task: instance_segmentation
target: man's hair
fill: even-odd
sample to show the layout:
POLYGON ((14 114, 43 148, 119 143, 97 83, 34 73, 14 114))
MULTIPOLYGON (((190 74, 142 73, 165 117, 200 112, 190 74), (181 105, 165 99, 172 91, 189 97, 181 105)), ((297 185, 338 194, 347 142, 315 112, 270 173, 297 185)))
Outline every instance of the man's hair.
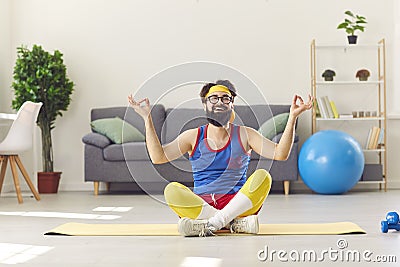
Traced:
POLYGON ((209 91, 211 87, 215 86, 216 85, 222 85, 228 88, 233 98, 237 95, 235 86, 228 80, 218 80, 214 83, 208 83, 204 85, 200 92, 200 96, 203 103, 205 102, 205 97, 209 91))

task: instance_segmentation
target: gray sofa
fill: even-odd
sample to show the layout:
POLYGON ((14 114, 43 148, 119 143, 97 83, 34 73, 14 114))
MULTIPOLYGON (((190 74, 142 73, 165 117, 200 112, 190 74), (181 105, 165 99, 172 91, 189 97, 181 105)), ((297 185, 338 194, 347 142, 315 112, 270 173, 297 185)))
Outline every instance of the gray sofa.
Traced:
MULTIPOLYGON (((119 144, 112 143, 107 137, 95 132, 91 132, 82 138, 84 145, 84 170, 86 182, 94 182, 94 192, 96 196, 99 191, 99 183, 104 182, 109 189, 123 190, 129 188, 130 191, 153 193, 161 193, 166 185, 172 181, 180 182, 190 187, 193 186, 193 181, 190 163, 186 155, 169 163, 156 165, 152 164, 148 155, 145 142, 134 142, 119 144)), ((163 144, 170 142, 186 129, 194 128, 207 123, 203 109, 187 109, 183 108, 173 109, 166 109, 161 105, 153 105, 151 113, 157 134, 163 144)), ((298 140, 297 135, 290 155, 287 161, 273 161, 259 157, 254 151, 251 156, 248 172, 249 176, 258 168, 264 168, 270 172, 274 181, 281 181, 284 185, 284 193, 288 195, 290 182, 298 179, 297 159, 298 155, 298 140)), ((258 129, 265 121, 278 114, 289 112, 290 105, 264 105, 242 106, 235 106, 236 117, 234 123, 258 129)), ((91 121, 104 118, 120 117, 134 126, 144 134, 144 120, 130 108, 124 107, 112 107, 110 108, 95 108, 91 110, 91 121)), ((282 134, 278 132, 273 141, 278 142, 282 134)))

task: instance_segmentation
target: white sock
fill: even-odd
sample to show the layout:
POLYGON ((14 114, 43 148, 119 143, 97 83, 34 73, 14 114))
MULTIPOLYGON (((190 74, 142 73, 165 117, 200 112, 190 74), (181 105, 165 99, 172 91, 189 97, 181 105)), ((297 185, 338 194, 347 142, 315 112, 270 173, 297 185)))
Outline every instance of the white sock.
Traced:
POLYGON ((231 200, 222 210, 218 210, 214 216, 209 219, 209 223, 213 226, 218 230, 225 226, 238 216, 253 207, 251 200, 247 196, 240 192, 238 192, 231 200))
POLYGON ((210 205, 206 202, 204 202, 203 205, 203 207, 200 213, 196 219, 209 219, 209 218, 214 216, 218 211, 217 209, 210 205))

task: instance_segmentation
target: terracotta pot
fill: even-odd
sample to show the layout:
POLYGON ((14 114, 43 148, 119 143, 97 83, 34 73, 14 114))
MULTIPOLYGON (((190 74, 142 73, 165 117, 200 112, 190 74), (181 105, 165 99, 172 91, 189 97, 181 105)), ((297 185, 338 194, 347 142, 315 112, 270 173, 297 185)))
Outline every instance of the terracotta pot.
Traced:
POLYGON ((38 172, 38 190, 40 194, 49 193, 57 193, 58 191, 59 181, 61 177, 60 177, 62 172, 38 172))

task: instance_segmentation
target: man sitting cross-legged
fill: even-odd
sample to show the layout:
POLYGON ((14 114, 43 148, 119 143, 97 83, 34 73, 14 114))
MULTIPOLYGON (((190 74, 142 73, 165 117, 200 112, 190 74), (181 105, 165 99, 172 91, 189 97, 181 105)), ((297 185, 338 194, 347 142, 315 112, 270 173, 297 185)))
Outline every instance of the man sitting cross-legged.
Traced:
POLYGON ((234 85, 226 80, 220 80, 215 83, 206 83, 201 90, 200 95, 209 123, 198 128, 185 131, 169 144, 162 145, 157 137, 150 114, 150 104, 147 98, 136 102, 132 96, 128 96, 129 105, 145 120, 146 138, 146 144, 151 159, 154 164, 162 164, 178 158, 187 153, 192 166, 194 182, 194 187, 193 191, 180 183, 172 182, 166 186, 164 193, 167 204, 175 213, 181 217, 178 224, 178 231, 185 236, 211 236, 216 231, 225 227, 236 233, 257 233, 259 228, 257 214, 269 192, 272 180, 270 175, 266 170, 258 169, 247 179, 247 170, 252 150, 264 157, 275 160, 286 160, 290 153, 294 138, 296 118, 305 111, 311 109, 314 100, 310 95, 306 104, 298 94, 293 97, 288 122, 279 143, 275 143, 264 137, 257 131, 249 127, 232 124, 234 117, 234 99, 237 94, 234 85))

